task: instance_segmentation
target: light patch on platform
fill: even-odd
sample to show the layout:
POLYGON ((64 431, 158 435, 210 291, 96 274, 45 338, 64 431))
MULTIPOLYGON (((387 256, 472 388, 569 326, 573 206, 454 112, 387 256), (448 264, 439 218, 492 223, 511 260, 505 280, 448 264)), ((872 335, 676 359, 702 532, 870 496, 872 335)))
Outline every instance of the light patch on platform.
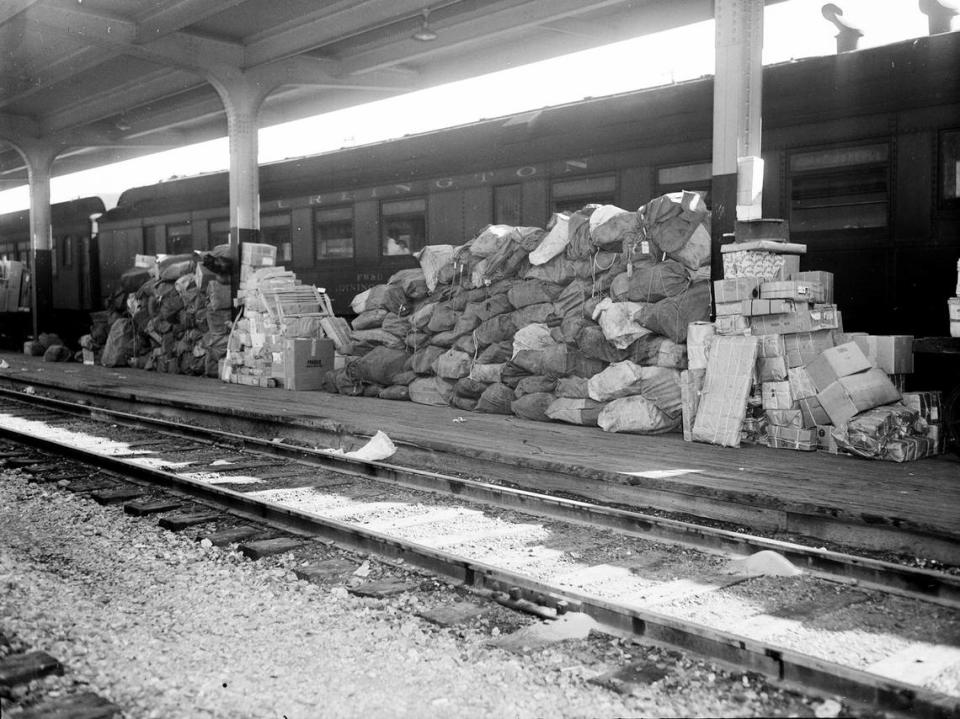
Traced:
POLYGON ((697 474, 702 473, 702 470, 692 469, 678 469, 647 470, 634 472, 620 472, 620 474, 631 476, 655 479, 661 479, 682 476, 688 474, 697 474))

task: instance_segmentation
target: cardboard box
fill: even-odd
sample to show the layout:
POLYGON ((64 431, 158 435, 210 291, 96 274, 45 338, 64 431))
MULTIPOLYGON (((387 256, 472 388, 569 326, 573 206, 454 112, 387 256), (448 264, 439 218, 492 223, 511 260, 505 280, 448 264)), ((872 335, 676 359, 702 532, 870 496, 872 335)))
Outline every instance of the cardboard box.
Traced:
POLYGON ((908 374, 914 372, 913 342, 914 337, 910 335, 892 335, 888 336, 868 335, 858 335, 852 338, 872 365, 880 368, 888 374, 908 374))
MULTIPOLYGON (((730 279, 748 277, 757 277, 767 280, 777 280, 786 279, 792 273, 799 271, 799 255, 793 254, 776 254, 772 252, 760 251, 729 251, 722 256, 724 277, 730 279)), ((740 243, 729 245, 723 245, 722 247, 740 248, 740 243)))
POLYGON ((750 316, 768 315, 790 313, 803 309, 805 304, 809 307, 808 303, 797 303, 796 301, 787 299, 756 299, 742 301, 742 314, 750 316))
POLYGON ((334 368, 334 343, 328 339, 288 339, 284 341, 283 362, 283 388, 290 390, 315 390, 320 388, 324 374, 334 368))
POLYGON ((821 330, 815 332, 787 334, 783 335, 787 364, 791 368, 804 366, 810 363, 825 350, 835 345, 833 330, 821 330))
POLYGON ((748 242, 756 240, 766 240, 778 242, 786 242, 789 238, 789 222, 785 219, 763 218, 755 220, 736 222, 734 235, 737 242, 748 242))
POLYGON ((791 392, 795 400, 798 400, 810 397, 816 397, 818 390, 809 377, 804 366, 788 368, 788 381, 791 387, 791 392))
POLYGON ((840 451, 836 441, 832 434, 833 425, 824 425, 815 427, 817 434, 818 449, 833 454, 839 454, 840 451))
POLYGON ((743 305, 742 301, 737 301, 733 302, 715 302, 715 312, 717 317, 744 314, 742 311, 743 305))
POLYGON ((838 324, 837 311, 835 305, 816 305, 805 307, 801 306, 794 312, 755 317, 751 319, 751 329, 756 334, 786 334, 807 333, 827 329, 835 329, 838 324))
POLYGON ((807 247, 805 244, 797 243, 791 243, 759 239, 745 242, 736 242, 732 244, 727 244, 721 245, 721 254, 730 254, 742 251, 759 251, 777 254, 792 255, 800 255, 806 253, 807 247))
POLYGON ((746 412, 746 399, 750 390, 757 350, 757 338, 750 336, 723 337, 718 335, 712 342, 704 386, 693 428, 693 440, 724 446, 739 446, 741 438, 741 428, 746 412))
POLYGON ((809 303, 824 303, 824 292, 823 285, 817 282, 793 280, 763 282, 760 288, 760 299, 783 299, 809 303))
POLYGON ((824 271, 804 271, 791 273, 788 279, 804 282, 816 282, 820 284, 823 289, 824 298, 822 302, 834 304, 834 277, 833 273, 824 271))
POLYGON ((763 382, 761 386, 762 400, 762 406, 764 410, 774 410, 791 409, 794 405, 794 401, 790 389, 789 381, 775 381, 773 382, 763 382))
POLYGON ((706 372, 705 369, 683 370, 680 375, 682 428, 685 441, 693 441, 693 427, 698 410, 706 372))
POLYGON ((802 451, 816 451, 818 443, 815 429, 802 429, 772 425, 768 429, 768 447, 775 448, 792 449, 802 451))
POLYGON ((863 372, 843 377, 835 381, 818 393, 817 398, 830 419, 830 424, 837 425, 844 424, 856 414, 876 407, 894 402, 900 399, 900 395, 885 373, 876 367, 863 372))
POLYGON ((939 423, 943 417, 942 404, 942 396, 940 391, 919 391, 915 392, 908 392, 902 393, 901 402, 909 409, 915 412, 928 423, 939 423))
POLYGON ((758 357, 763 358, 786 357, 786 353, 784 339, 784 335, 771 334, 769 335, 759 335, 758 338, 759 343, 758 348, 758 357))
POLYGON ((835 417, 845 422, 857 413, 857 409, 843 391, 838 382, 835 388, 831 389, 832 385, 825 392, 812 397, 805 397, 799 401, 800 405, 800 410, 803 414, 803 427, 815 427, 822 424, 833 424, 835 417), (830 404, 830 411, 825 407, 824 403, 830 404))
POLYGON ((717 316, 715 323, 716 333, 719 335, 741 335, 748 334, 750 329, 750 322, 749 318, 739 315, 717 316))
POLYGON ((818 390, 823 390, 831 383, 841 378, 868 370, 873 366, 855 342, 850 342, 824 350, 820 355, 806 365, 807 374, 818 390))
POLYGON ((757 363, 757 371, 758 377, 761 382, 780 382, 788 380, 788 372, 785 357, 771 357, 767 358, 758 358, 757 363))
POLYGON ((243 243, 241 261, 242 265, 257 268, 267 266, 274 266, 277 252, 277 248, 271 245, 262 243, 243 243))
POLYGON ((800 409, 788 409, 784 410, 766 410, 766 416, 770 425, 781 427, 789 427, 799 429, 803 428, 802 413, 800 409))
POLYGON ((759 291, 761 279, 757 277, 739 277, 714 281, 714 299, 716 303, 728 303, 739 302, 759 297, 759 291))
POLYGON ((754 300, 743 300, 740 304, 740 309, 739 313, 749 317, 754 316, 771 314, 771 309, 769 300, 752 299, 754 300))

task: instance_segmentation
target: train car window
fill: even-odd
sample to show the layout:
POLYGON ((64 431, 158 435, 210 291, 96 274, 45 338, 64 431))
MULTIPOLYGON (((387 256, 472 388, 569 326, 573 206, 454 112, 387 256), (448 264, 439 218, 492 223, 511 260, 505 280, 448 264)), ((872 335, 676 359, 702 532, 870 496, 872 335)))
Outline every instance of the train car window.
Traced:
POLYGON ((710 201, 710 192, 712 184, 712 163, 699 163, 657 168, 657 195, 686 190, 699 192, 709 207, 710 201))
POLYGON ((208 249, 212 249, 218 245, 229 244, 229 236, 230 226, 229 219, 221 219, 217 220, 210 220, 208 226, 208 249))
POLYGON ((193 250, 193 242, 192 229, 190 223, 180 223, 166 225, 166 254, 174 255, 188 253, 193 250))
POLYGON ((887 144, 870 145, 795 153, 790 156, 790 223, 792 232, 817 232, 839 230, 868 230, 888 227, 889 153, 887 144))
POLYGON ((940 196, 942 209, 960 209, 960 129, 941 132, 940 153, 940 161, 941 169, 940 174, 941 184, 940 196))
POLYGON ((522 184, 516 184, 494 186, 494 223, 515 226, 521 225, 522 192, 522 184))
POLYGON ((617 185, 616 176, 611 175, 553 182, 551 188, 552 212, 570 212, 575 211, 587 204, 595 203, 600 204, 615 204, 617 185))
POLYGON ((317 210, 315 214, 315 260, 352 258, 354 254, 354 237, 353 208, 349 207, 317 210))
POLYGON ((262 215, 261 218, 260 242, 273 245, 277 248, 277 262, 290 262, 292 258, 292 241, 290 213, 262 215))
POLYGON ((426 199, 414 199, 413 200, 385 201, 381 203, 382 235, 381 254, 385 256, 390 255, 409 255, 425 246, 426 242, 426 199))

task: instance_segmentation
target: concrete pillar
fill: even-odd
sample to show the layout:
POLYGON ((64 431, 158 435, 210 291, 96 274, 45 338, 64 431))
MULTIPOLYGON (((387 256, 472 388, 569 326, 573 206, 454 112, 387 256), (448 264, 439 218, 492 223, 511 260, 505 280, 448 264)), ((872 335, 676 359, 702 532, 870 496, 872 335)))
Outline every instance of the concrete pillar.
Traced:
POLYGON ((716 68, 714 90, 712 208, 712 276, 716 279, 722 278, 722 262, 720 251, 723 233, 733 232, 737 215, 738 193, 738 163, 742 167, 740 188, 741 204, 746 196, 751 195, 754 206, 759 206, 762 183, 762 168, 757 174, 761 153, 762 53, 763 25, 763 3, 755 0, 714 0, 716 68), (759 182, 759 186, 747 186, 759 182), (746 158, 757 158, 755 162, 746 158))
POLYGON ((232 293, 235 297, 239 284, 241 248, 243 242, 258 242, 260 227, 259 176, 258 171, 258 119, 260 106, 271 89, 249 78, 239 71, 232 71, 218 75, 212 75, 210 80, 220 95, 225 107, 228 123, 230 164, 229 171, 230 225, 230 242, 234 269, 231 279, 232 293))
POLYGON ((53 297, 52 283, 53 249, 50 197, 50 181, 52 164, 60 148, 39 144, 20 148, 28 168, 30 198, 31 296, 32 330, 35 339, 41 333, 52 327, 53 297))

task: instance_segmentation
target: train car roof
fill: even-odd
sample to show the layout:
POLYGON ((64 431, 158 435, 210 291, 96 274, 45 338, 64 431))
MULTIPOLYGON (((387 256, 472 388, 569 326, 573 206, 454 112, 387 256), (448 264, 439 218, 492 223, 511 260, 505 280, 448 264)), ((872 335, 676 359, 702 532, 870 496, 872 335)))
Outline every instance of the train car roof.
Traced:
MULTIPOLYGON (((67 219, 78 217, 88 218, 94 215, 102 215, 106 209, 101 197, 86 197, 58 203, 51 204, 51 220, 54 225, 67 219)), ((0 215, 0 228, 7 229, 29 225, 29 208, 0 215)))
MULTIPOLYGON (((388 184, 449 174, 454 167, 457 174, 525 163, 532 164, 562 157, 617 152, 629 138, 633 147, 639 135, 644 145, 673 144, 690 137, 702 137, 712 115, 713 77, 585 100, 315 155, 267 163, 261 166, 261 198, 266 201, 294 196, 388 184)), ((956 102, 960 96, 960 31, 843 54, 810 58, 764 67, 763 122, 769 128, 956 102)), ((116 208, 105 215, 107 221, 225 206, 229 204, 227 172, 218 172, 125 190, 116 208)))

